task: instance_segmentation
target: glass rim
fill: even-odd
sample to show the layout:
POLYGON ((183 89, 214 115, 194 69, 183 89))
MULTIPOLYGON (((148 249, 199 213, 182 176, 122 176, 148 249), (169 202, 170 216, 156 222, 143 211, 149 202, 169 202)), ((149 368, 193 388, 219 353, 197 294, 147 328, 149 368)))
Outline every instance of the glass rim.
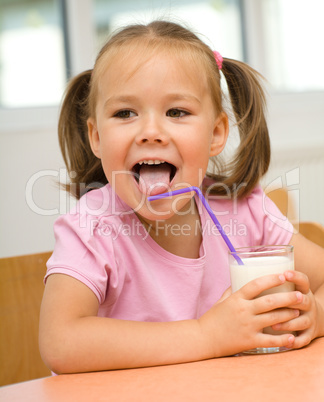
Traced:
POLYGON ((255 254, 260 255, 265 254, 269 255, 274 254, 278 254, 288 252, 292 252, 295 248, 291 245, 258 245, 260 246, 242 247, 236 248, 236 250, 234 251, 228 251, 228 254, 232 256, 237 255, 242 256, 247 255, 251 255, 255 254))

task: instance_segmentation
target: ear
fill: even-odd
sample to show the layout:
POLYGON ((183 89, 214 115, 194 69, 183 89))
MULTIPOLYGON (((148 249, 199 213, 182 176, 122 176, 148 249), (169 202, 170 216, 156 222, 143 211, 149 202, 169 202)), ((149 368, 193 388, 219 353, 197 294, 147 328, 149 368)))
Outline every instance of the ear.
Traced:
POLYGON ((96 123, 94 119, 92 118, 88 118, 87 122, 88 132, 88 136, 90 144, 92 151, 96 157, 100 159, 101 158, 100 145, 100 139, 96 123))
POLYGON ((226 113, 225 112, 221 112, 217 117, 214 126, 214 128, 212 136, 210 152, 210 156, 215 156, 221 153, 225 146, 227 141, 229 130, 229 126, 228 117, 226 113))

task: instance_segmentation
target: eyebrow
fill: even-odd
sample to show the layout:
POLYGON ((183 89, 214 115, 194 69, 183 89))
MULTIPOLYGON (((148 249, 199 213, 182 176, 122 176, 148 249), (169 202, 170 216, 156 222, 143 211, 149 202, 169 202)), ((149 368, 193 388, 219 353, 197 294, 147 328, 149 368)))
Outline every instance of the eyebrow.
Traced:
POLYGON ((130 96, 112 96, 107 99, 104 104, 105 109, 109 104, 114 103, 118 103, 116 102, 123 103, 128 103, 133 102, 136 100, 136 96, 128 95, 130 96))
MULTIPOLYGON (((118 103, 125 103, 125 104, 134 102, 137 100, 137 96, 131 95, 122 95, 120 96, 112 96, 107 99, 104 104, 105 109, 109 104, 118 103)), ((169 101, 178 101, 185 100, 194 101, 200 104, 201 104, 201 101, 196 96, 188 94, 183 93, 172 93, 165 96, 165 98, 169 101)))
POLYGON ((201 103, 200 99, 193 95, 187 94, 178 93, 174 93, 167 96, 168 99, 176 101, 179 100, 192 100, 200 104, 201 103))

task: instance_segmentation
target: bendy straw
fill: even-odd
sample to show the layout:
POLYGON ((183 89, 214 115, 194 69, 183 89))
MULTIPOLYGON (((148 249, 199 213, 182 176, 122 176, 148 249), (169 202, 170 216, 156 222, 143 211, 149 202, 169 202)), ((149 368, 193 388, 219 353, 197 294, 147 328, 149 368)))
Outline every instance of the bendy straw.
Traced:
POLYGON ((236 251, 228 237, 224 231, 218 220, 212 210, 204 196, 199 188, 194 186, 189 187, 164 193, 148 197, 148 201, 152 201, 168 197, 185 193, 194 191, 196 193, 206 209, 217 228, 223 239, 227 245, 229 249, 233 254, 234 257, 237 261, 239 265, 244 265, 240 257, 236 253, 236 251))

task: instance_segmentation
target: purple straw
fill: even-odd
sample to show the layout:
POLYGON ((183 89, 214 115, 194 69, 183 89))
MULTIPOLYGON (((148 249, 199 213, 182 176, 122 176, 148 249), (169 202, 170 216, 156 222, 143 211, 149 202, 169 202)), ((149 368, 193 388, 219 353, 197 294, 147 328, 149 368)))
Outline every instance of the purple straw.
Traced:
POLYGON ((176 195, 182 194, 188 192, 195 191, 201 201, 206 209, 217 228, 223 239, 227 245, 229 249, 233 254, 234 257, 237 261, 239 265, 244 265, 241 259, 237 254, 235 249, 229 239, 212 210, 207 201, 198 187, 193 186, 160 194, 148 197, 148 201, 152 201, 176 195))

